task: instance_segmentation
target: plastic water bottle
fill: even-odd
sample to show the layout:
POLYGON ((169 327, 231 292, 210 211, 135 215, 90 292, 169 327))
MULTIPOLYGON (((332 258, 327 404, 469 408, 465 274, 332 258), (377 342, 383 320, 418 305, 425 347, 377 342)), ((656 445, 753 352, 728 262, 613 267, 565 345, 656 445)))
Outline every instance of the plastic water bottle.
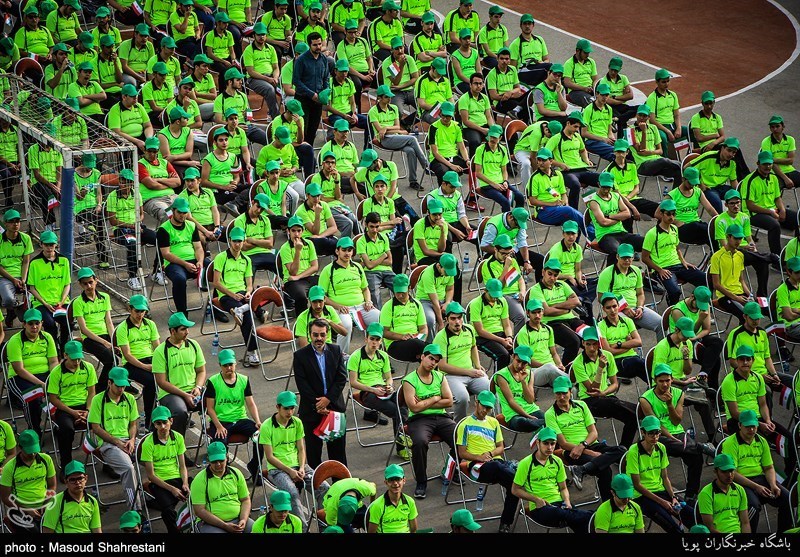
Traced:
POLYGON ((483 511, 483 504, 485 496, 486 490, 486 485, 480 485, 477 492, 476 501, 476 505, 475 507, 476 511, 483 511))
POLYGON ((465 253, 463 260, 462 271, 462 273, 465 273, 471 270, 469 266, 470 264, 470 258, 469 253, 465 253))
POLYGON ((219 334, 215 332, 214 338, 213 336, 211 351, 211 355, 215 357, 218 355, 219 347, 219 334))
POLYGON ((151 525, 149 521, 145 519, 142 523, 142 533, 145 534, 150 534, 152 531, 151 525))
POLYGON ((212 316, 212 312, 211 305, 207 303, 205 311, 204 321, 206 324, 211 323, 212 316))
POLYGON ((446 496, 449 488, 450 480, 445 477, 447 476, 443 476, 442 479, 442 493, 441 491, 442 496, 446 496))
POLYGON ((673 508, 674 509, 676 513, 681 513, 682 509, 686 507, 686 502, 684 501, 680 501, 674 505, 673 508))
POLYGON ((259 511, 262 513, 266 513, 267 511, 267 507, 264 505, 262 505, 259 507, 259 511))
POLYGON ((686 432, 688 436, 689 437, 694 440, 696 437, 696 433, 694 428, 690 427, 691 428, 688 428, 686 432))
POLYGON ((665 182, 665 184, 663 190, 663 197, 667 197, 670 191, 669 183, 665 182))

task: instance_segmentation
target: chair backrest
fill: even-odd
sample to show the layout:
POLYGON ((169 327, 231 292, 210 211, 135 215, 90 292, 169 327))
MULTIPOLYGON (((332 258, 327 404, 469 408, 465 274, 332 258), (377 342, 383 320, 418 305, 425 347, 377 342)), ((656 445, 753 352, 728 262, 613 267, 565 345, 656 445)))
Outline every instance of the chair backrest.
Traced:
POLYGON ((484 284, 484 275, 485 269, 488 264, 488 259, 484 259, 479 262, 478 267, 476 272, 479 285, 484 284))
POLYGON ((712 247, 712 252, 719 248, 719 244, 715 238, 716 234, 716 223, 719 215, 715 215, 710 219, 708 226, 708 233, 709 243, 712 247))
POLYGON ((207 145, 210 151, 214 151, 213 150, 214 141, 213 143, 214 132, 219 128, 223 127, 223 124, 215 124, 207 131, 206 135, 207 145))
POLYGON ((690 162, 699 156, 701 156, 697 153, 690 153, 683 159, 682 164, 682 169, 684 169, 688 166, 690 162))
POLYGON ((209 296, 212 300, 215 298, 214 293, 214 289, 212 285, 214 277, 214 263, 213 258, 208 266, 203 270, 204 276, 205 285, 208 289, 209 296))
POLYGON ((261 286, 254 291, 250 300, 251 309, 255 312, 258 308, 271 303, 276 305, 276 307, 281 308, 283 307, 283 299, 279 291, 272 287, 268 286, 261 286))
POLYGON ((651 348, 647 353, 645 357, 645 367, 648 384, 652 386, 653 359, 654 361, 654 348, 651 348))
POLYGON ((477 232, 477 238, 479 246, 482 241, 484 233, 490 217, 483 217, 478 225, 477 232))
POLYGON ((412 290, 416 288, 419 278, 422 273, 427 267, 427 265, 419 265, 412 270, 410 275, 409 284, 409 289, 412 290))
POLYGON ((661 320, 662 331, 663 331, 665 335, 669 333, 669 321, 671 313, 675 306, 671 305, 662 313, 661 320))
POLYGON ((409 263, 410 265, 414 263, 414 253, 413 249, 414 243, 414 231, 413 226, 408 232, 406 236, 406 247, 409 263))
POLYGON ((358 221, 363 225, 364 213, 364 200, 363 200, 358 203, 358 204, 356 208, 356 216, 358 221))
POLYGON ((235 226, 235 219, 227 223, 226 228, 226 233, 225 237, 227 242, 229 246, 230 244, 230 235, 231 231, 235 226))
POLYGON ((332 479, 340 480, 353 477, 347 466, 340 462, 335 460, 326 460, 319 465, 314 471, 312 478, 312 486, 314 490, 318 489, 323 482, 332 479))
POLYGON ((769 306, 770 318, 773 323, 779 321, 779 315, 777 305, 777 289, 772 291, 769 297, 769 306))
POLYGON ((428 213, 428 201, 429 197, 430 196, 426 195, 422 198, 420 208, 420 215, 424 218, 428 213))

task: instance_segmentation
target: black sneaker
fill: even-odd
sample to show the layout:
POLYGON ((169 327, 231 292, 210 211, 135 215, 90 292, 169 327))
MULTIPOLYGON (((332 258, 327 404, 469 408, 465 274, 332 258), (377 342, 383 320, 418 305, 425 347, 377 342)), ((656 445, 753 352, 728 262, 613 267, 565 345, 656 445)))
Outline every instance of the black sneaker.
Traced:
POLYGON ((500 524, 498 531, 498 533, 505 534, 510 534, 511 532, 511 524, 500 524))
POLYGON ((377 411, 375 410, 364 410, 363 420, 371 422, 376 423, 380 425, 388 425, 388 419, 377 411))
POLYGON ((412 181, 409 183, 409 187, 414 190, 419 191, 423 188, 421 186, 418 182, 414 181, 412 181))
POLYGON ((579 491, 583 489, 583 485, 582 482, 584 474, 583 466, 578 465, 570 466, 570 471, 572 475, 573 482, 575 486, 579 491))
POLYGON ((618 376, 617 378, 620 383, 623 384, 628 385, 632 384, 633 380, 631 378, 623 377, 618 376))
POLYGON ((215 319, 220 322, 223 323, 227 323, 231 320, 230 319, 229 315, 225 312, 220 311, 215 309, 215 319))
POLYGON ((121 476, 112 469, 108 464, 104 464, 103 467, 103 472, 112 480, 119 480, 121 476))
POLYGON ((414 498, 419 499, 424 499, 426 496, 426 492, 427 486, 424 484, 420 484, 418 483, 414 492, 414 498))
POLYGON ((792 362, 796 359, 792 353, 788 348, 784 347, 780 347, 779 349, 780 355, 781 360, 787 362, 792 362))

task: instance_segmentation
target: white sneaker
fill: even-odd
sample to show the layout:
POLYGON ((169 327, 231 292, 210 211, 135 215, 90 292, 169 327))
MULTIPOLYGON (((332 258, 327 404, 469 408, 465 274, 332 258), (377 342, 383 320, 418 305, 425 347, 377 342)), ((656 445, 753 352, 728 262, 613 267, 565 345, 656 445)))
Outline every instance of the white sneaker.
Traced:
POLYGON ((244 359, 244 363, 245 367, 252 367, 260 365, 260 360, 257 352, 253 351, 251 352, 247 352, 244 359))
POLYGON ((127 283, 129 288, 130 289, 134 291, 140 291, 142 290, 142 286, 140 282, 138 277, 133 277, 128 279, 127 283))
POLYGON ((164 286, 166 283, 165 277, 163 272, 162 271, 158 271, 152 275, 152 280, 156 283, 161 286, 164 286))
POLYGON ((234 308, 233 313, 240 326, 242 323, 244 314, 249 310, 249 304, 244 304, 236 308, 234 308))

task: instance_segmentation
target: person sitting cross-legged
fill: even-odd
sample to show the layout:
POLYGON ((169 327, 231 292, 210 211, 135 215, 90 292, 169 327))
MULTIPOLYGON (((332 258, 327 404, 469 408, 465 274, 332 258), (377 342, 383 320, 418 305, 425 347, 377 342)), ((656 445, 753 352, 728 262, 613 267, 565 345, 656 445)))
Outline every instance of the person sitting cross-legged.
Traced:
POLYGON ((479 350, 491 358, 499 369, 507 366, 510 361, 510 353, 513 348, 513 329, 509 317, 508 303, 503 295, 503 284, 498 278, 491 278, 486 283, 485 289, 481 295, 473 299, 467 306, 467 313, 471 324, 477 333, 476 344, 479 350))

